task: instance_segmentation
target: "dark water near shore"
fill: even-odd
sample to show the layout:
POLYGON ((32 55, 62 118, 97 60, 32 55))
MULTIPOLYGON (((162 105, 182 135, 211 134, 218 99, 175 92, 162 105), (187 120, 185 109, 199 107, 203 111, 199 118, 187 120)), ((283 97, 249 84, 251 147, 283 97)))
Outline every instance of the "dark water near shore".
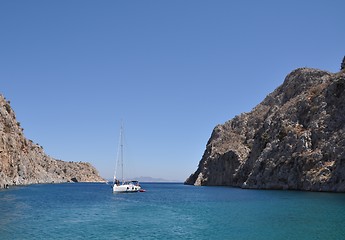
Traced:
POLYGON ((146 189, 146 193, 118 194, 112 194, 110 185, 78 183, 78 184, 35 185, 20 187, 0 191, 0 239, 153 239, 329 239, 345 239, 345 194, 300 192, 288 191, 269 191, 245 190, 223 187, 197 187, 168 183, 142 183, 142 187, 146 189))

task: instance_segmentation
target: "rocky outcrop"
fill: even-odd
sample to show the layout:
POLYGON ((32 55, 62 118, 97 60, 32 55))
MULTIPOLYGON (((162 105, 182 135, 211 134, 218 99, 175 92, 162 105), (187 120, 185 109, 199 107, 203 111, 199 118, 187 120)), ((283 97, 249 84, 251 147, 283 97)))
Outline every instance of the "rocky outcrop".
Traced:
POLYGON ((15 185, 38 183, 51 183, 74 182, 104 182, 105 180, 100 177, 96 169, 91 164, 80 162, 67 162, 55 159, 45 154, 42 147, 25 138, 20 124, 16 119, 15 114, 8 101, 0 94, 0 188, 15 185))
POLYGON ((286 78, 283 84, 267 97, 249 113, 244 113, 223 124, 215 127, 207 144, 206 149, 195 173, 186 180, 185 184, 204 185, 225 185, 245 188, 266 189, 289 189, 300 190, 345 192, 345 126, 345 71, 334 74, 316 69, 300 68, 290 73, 286 78))

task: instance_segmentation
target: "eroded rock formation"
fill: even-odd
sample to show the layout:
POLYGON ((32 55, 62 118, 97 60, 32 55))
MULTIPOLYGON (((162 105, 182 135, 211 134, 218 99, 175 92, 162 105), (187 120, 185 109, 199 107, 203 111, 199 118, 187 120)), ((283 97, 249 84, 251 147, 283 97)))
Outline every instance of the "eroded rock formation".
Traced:
POLYGON ((345 192, 345 186, 345 89, 345 71, 334 74, 316 69, 300 68, 290 73, 286 78, 283 84, 267 97, 249 113, 244 113, 223 124, 215 127, 207 144, 206 149, 195 173, 186 180, 185 184, 204 185, 225 185, 245 188, 266 189, 285 189, 345 192))
POLYGON ((44 183, 79 182, 103 182, 104 180, 99 175, 96 169, 91 164, 80 162, 67 162, 55 159, 45 154, 42 147, 25 138, 24 134, 19 122, 16 119, 15 114, 8 101, 0 94, 0 188, 13 185, 40 183, 44 183))

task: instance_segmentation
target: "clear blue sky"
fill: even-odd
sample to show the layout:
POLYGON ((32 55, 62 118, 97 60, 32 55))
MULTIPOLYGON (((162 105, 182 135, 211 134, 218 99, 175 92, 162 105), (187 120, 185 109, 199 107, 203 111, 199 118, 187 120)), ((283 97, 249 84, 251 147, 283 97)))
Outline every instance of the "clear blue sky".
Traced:
POLYGON ((241 113, 250 111, 268 94, 281 84, 288 73, 299 67, 312 67, 337 72, 345 52, 345 0, 323 1, 282 1, 178 0, 96 1, 78 0, 68 1, 22 0, 10 1, 0 0, 0 92, 10 101, 24 130, 25 136, 40 144, 50 156, 67 161, 84 161, 92 163, 103 177, 111 178, 114 172, 120 124, 123 118, 125 130, 125 173, 126 177, 147 176, 184 181, 197 167, 213 128, 241 113))

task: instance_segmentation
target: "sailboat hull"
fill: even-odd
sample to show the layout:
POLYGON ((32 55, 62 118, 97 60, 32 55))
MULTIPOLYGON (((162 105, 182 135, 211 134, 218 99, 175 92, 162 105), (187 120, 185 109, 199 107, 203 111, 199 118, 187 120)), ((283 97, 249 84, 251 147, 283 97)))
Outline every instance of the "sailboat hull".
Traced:
POLYGON ((141 187, 137 185, 131 184, 126 184, 116 185, 116 183, 113 187, 113 192, 116 193, 122 193, 139 192, 141 188, 141 187))

